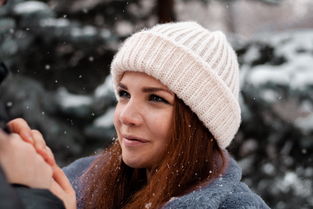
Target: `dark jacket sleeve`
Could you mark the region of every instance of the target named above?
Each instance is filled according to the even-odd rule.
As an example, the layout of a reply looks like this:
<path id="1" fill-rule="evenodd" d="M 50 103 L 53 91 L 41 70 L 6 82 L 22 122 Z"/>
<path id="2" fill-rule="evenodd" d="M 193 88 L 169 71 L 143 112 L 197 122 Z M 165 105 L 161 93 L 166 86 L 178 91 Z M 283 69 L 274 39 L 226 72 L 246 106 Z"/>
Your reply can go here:
<path id="1" fill-rule="evenodd" d="M 6 180 L 1 168 L 0 169 L 0 209 L 24 209 L 22 202 L 16 192 Z"/>
<path id="2" fill-rule="evenodd" d="M 30 188 L 20 185 L 10 185 L 6 180 L 4 174 L 0 168 L 0 209 L 65 209 L 62 201 L 53 195 L 50 191 L 43 189 L 34 189 Z"/>
<path id="3" fill-rule="evenodd" d="M 24 206 L 24 209 L 65 209 L 63 202 L 49 191 L 50 190 L 42 189 L 38 189 L 30 188 L 23 186 L 19 185 L 15 185 L 14 188 L 15 188 L 18 195 Z"/>

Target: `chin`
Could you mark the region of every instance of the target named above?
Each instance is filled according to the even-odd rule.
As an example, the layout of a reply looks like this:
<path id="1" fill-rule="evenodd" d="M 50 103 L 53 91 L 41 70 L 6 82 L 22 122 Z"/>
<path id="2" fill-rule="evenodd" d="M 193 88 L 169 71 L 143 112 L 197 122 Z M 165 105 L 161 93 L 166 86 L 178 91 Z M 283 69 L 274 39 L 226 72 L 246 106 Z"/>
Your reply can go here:
<path id="1" fill-rule="evenodd" d="M 145 167 L 144 163 L 128 159 L 124 159 L 124 158 L 122 159 L 124 163 L 128 166 L 132 168 L 145 168 Z"/>

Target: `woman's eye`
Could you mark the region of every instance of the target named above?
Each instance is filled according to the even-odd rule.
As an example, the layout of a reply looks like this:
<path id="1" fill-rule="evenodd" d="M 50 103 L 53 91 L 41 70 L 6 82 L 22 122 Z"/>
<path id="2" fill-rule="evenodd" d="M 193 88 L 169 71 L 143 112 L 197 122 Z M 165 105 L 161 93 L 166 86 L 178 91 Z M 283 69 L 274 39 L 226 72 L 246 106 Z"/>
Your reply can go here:
<path id="1" fill-rule="evenodd" d="M 161 97 L 156 95 L 150 95 L 149 98 L 150 101 L 157 102 L 162 102 L 166 104 L 169 104 L 169 102 Z"/>
<path id="2" fill-rule="evenodd" d="M 127 91 L 123 90 L 119 90 L 118 92 L 118 96 L 124 98 L 130 98 L 130 95 Z"/>

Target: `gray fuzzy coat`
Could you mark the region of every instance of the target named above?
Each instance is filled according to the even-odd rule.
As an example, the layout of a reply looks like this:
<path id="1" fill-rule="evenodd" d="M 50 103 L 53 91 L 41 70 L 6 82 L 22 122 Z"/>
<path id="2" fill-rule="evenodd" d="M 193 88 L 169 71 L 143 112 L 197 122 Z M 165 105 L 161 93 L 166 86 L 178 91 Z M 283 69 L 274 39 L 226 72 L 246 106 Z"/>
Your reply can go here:
<path id="1" fill-rule="evenodd" d="M 186 195 L 179 197 L 173 197 L 162 209 L 269 209 L 265 202 L 257 195 L 249 189 L 247 185 L 241 182 L 241 170 L 235 161 L 231 158 L 228 168 L 224 174 L 211 183 Z M 77 160 L 63 169 L 75 189 L 77 196 L 78 200 L 82 194 L 82 190 L 84 186 L 79 183 L 78 177 L 81 176 L 90 164 L 96 157 L 88 157 L 86 158 L 82 158 Z M 78 209 L 83 209 L 79 203 L 78 205 Z"/>

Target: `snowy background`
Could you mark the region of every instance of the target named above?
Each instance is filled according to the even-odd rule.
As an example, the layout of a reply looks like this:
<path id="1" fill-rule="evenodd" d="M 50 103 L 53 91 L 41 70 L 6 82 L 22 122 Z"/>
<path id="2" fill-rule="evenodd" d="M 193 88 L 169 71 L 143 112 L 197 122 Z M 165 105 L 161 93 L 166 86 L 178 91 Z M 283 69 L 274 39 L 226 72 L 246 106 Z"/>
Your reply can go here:
<path id="1" fill-rule="evenodd" d="M 94 153 L 109 145 L 114 135 L 112 120 L 115 101 L 111 85 L 111 78 L 108 74 L 110 62 L 119 45 L 129 34 L 142 28 L 153 25 L 162 19 L 159 11 L 156 7 L 161 1 L 70 0 L 29 1 L 11 0 L 6 6 L 0 9 L 0 59 L 10 68 L 11 73 L 0 88 L 0 116 L 8 119 L 18 117 L 26 118 L 33 127 L 43 132 L 48 144 L 54 152 L 59 163 L 64 165 L 76 158 Z M 241 90 L 242 123 L 240 129 L 229 150 L 243 168 L 244 180 L 252 189 L 262 196 L 272 208 L 282 209 L 301 208 L 306 209 L 313 208 L 313 56 L 313 1 L 307 0 L 219 0 L 196 0 L 177 0 L 172 2 L 174 11 L 168 15 L 177 20 L 196 20 L 209 29 L 219 29 L 225 31 L 238 54 L 241 67 Z"/>

